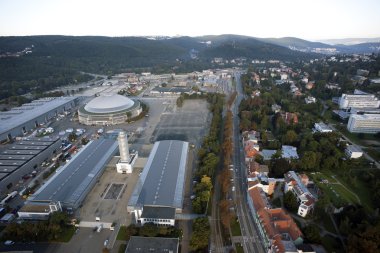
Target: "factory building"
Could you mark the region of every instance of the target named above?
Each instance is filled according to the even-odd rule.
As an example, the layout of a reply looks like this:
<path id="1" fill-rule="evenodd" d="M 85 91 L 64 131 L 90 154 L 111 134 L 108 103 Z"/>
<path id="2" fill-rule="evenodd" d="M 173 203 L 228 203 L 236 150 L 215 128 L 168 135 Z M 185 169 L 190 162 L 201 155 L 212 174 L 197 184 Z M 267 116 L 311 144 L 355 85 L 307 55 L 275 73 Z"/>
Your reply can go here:
<path id="1" fill-rule="evenodd" d="M 93 99 L 88 103 L 80 107 L 78 111 L 79 122 L 86 125 L 112 125 L 124 123 L 130 118 L 138 116 L 142 111 L 142 109 L 139 101 L 135 101 L 128 98 L 124 96 L 116 94 L 108 94 L 106 95 L 102 95 Z"/>
<path id="2" fill-rule="evenodd" d="M 114 139 L 108 139 L 102 138 L 90 142 L 79 151 L 75 157 L 63 167 L 58 169 L 56 173 L 35 193 L 29 197 L 26 204 L 32 206 L 59 202 L 63 209 L 70 210 L 75 210 L 81 205 L 88 194 L 104 171 L 106 164 L 110 161 L 117 150 L 118 144 Z"/>
<path id="3" fill-rule="evenodd" d="M 41 138 L 32 138 L 14 143 L 7 149 L 0 153 L 0 191 L 3 196 L 10 188 L 18 183 L 24 176 L 32 173 L 42 162 L 51 158 L 56 152 L 60 148 L 61 142 L 59 138 L 54 138 L 45 137 Z"/>
<path id="4" fill-rule="evenodd" d="M 16 107 L 9 111 L 0 112 L 0 141 L 11 140 L 15 137 L 22 136 L 27 132 L 46 122 L 59 114 L 71 109 L 77 105 L 79 99 L 76 97 L 63 97 L 53 98 L 47 97 L 49 98 L 42 98 L 38 100 L 35 100 L 30 103 L 23 104 L 21 107 Z"/>
<path id="5" fill-rule="evenodd" d="M 150 209 L 157 207 L 161 212 L 162 207 L 174 208 L 176 213 L 181 213 L 183 206 L 183 194 L 185 182 L 186 167 L 188 151 L 188 142 L 173 140 L 166 140 L 164 141 L 159 141 L 155 143 L 144 168 L 132 194 L 127 207 L 128 212 L 133 212 L 137 222 L 142 222 L 141 218 L 153 218 L 151 217 L 142 217 L 148 212 L 144 212 L 144 206 L 149 206 L 149 213 L 154 212 Z M 164 210 L 165 217 L 153 217 L 157 220 L 161 219 L 170 220 L 166 215 L 168 210 Z"/>

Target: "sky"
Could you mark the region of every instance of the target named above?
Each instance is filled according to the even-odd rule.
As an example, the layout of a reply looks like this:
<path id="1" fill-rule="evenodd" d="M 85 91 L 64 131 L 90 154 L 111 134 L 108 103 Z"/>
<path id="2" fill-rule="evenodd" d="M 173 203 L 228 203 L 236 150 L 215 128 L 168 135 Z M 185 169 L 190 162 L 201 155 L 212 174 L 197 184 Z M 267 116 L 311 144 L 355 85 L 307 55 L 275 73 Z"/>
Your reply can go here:
<path id="1" fill-rule="evenodd" d="M 0 36 L 47 35 L 91 35 L 114 36 L 149 36 L 154 35 L 175 36 L 179 35 L 190 36 L 229 34 L 237 34 L 263 38 L 270 37 L 296 37 L 311 40 L 350 38 L 367 38 L 380 37 L 380 0 L 212 0 L 0 0 Z"/>

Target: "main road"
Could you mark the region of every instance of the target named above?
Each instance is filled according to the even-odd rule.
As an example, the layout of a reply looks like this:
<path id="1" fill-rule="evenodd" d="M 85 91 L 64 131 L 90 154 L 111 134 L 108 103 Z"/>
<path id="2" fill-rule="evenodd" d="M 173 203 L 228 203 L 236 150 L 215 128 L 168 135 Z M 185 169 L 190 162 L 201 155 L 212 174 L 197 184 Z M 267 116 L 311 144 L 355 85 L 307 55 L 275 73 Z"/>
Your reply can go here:
<path id="1" fill-rule="evenodd" d="M 240 140 L 238 109 L 240 103 L 244 96 L 242 90 L 242 85 L 240 81 L 240 73 L 236 71 L 235 75 L 237 96 L 232 107 L 233 119 L 233 145 L 234 149 L 233 158 L 234 167 L 235 201 L 238 220 L 240 224 L 243 240 L 242 245 L 246 253 L 256 252 L 261 253 L 265 252 L 263 244 L 258 232 L 248 205 L 247 194 L 247 170 L 244 161 L 244 154 L 241 141 Z"/>

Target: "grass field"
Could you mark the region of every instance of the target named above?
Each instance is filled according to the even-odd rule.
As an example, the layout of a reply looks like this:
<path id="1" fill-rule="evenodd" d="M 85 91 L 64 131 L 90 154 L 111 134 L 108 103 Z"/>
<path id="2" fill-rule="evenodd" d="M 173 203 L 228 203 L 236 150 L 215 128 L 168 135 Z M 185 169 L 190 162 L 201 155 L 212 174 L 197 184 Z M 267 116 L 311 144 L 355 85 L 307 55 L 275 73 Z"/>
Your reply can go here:
<path id="1" fill-rule="evenodd" d="M 127 235 L 127 231 L 126 226 L 121 226 L 120 228 L 116 239 L 119 240 L 126 240 Z"/>
<path id="2" fill-rule="evenodd" d="M 127 245 L 126 244 L 122 244 L 119 246 L 118 253 L 124 253 L 126 249 Z"/>
<path id="3" fill-rule="evenodd" d="M 239 253 L 244 253 L 244 249 L 243 248 L 239 243 L 235 243 L 236 252 Z"/>
<path id="4" fill-rule="evenodd" d="M 360 204 L 370 210 L 373 210 L 372 203 L 370 197 L 370 193 L 368 187 L 362 182 L 358 178 L 355 182 L 355 185 L 347 184 L 343 178 L 337 175 L 330 171 L 323 171 L 325 172 L 316 173 L 310 176 L 314 179 L 313 180 L 318 186 L 321 189 L 329 196 L 333 204 L 337 207 L 341 206 L 347 203 L 356 204 Z M 329 180 L 325 183 L 321 180 Z"/>
<path id="5" fill-rule="evenodd" d="M 240 225 L 238 221 L 237 222 L 237 218 L 233 219 L 232 219 L 231 223 L 230 227 L 231 225 L 232 236 L 239 236 L 243 235 L 241 233 Z"/>
<path id="6" fill-rule="evenodd" d="M 60 242 L 69 242 L 74 234 L 76 230 L 76 227 L 72 226 L 68 227 L 65 227 L 60 235 L 55 241 Z"/>

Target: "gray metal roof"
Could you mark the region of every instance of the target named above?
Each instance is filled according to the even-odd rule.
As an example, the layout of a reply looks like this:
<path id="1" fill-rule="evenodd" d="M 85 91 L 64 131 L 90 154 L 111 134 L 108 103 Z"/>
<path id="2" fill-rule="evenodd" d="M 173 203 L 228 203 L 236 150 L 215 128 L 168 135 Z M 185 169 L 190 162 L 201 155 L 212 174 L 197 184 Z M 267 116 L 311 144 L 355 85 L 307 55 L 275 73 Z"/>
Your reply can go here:
<path id="1" fill-rule="evenodd" d="M 0 173 L 8 173 L 12 172 L 18 168 L 20 167 L 17 166 L 0 166 Z"/>
<path id="2" fill-rule="evenodd" d="M 129 201 L 128 206 L 141 210 L 144 205 L 149 205 L 173 207 L 178 209 L 182 209 L 183 197 L 183 191 L 188 149 L 188 142 L 173 140 L 158 141 L 154 145 L 147 162 Z"/>
<path id="3" fill-rule="evenodd" d="M 97 179 L 97 178 L 102 171 L 104 167 L 116 150 L 118 146 L 117 142 L 112 139 L 99 139 L 93 141 L 85 146 L 73 159 L 62 168 L 51 178 L 33 195 L 27 201 L 61 201 L 64 205 L 71 206 L 76 206 L 92 182 Z"/>
<path id="4" fill-rule="evenodd" d="M 53 110 L 58 107 L 70 102 L 74 101 L 78 97 L 60 97 L 58 98 L 45 98 L 34 101 L 29 104 L 25 104 L 20 107 L 14 108 L 10 111 L 4 112 L 0 112 L 0 133 L 4 133 L 27 122 L 32 120 L 39 116 L 49 112 Z"/>
<path id="5" fill-rule="evenodd" d="M 40 153 L 42 151 L 38 150 L 6 150 L 1 153 L 3 154 L 20 155 L 36 155 Z"/>
<path id="6" fill-rule="evenodd" d="M 8 173 L 0 173 L 0 180 L 8 175 Z"/>
<path id="7" fill-rule="evenodd" d="M 5 154 L 0 154 L 0 160 L 29 160 L 35 156 L 33 155 L 21 155 Z"/>
<path id="8" fill-rule="evenodd" d="M 15 146 L 11 146 L 10 149 L 17 150 L 42 150 L 46 148 L 46 146 L 34 146 L 18 145 L 13 145 Z"/>
<path id="9" fill-rule="evenodd" d="M 23 141 L 18 142 L 18 145 L 35 146 L 48 146 L 55 141 L 31 141 L 25 140 Z"/>
<path id="10" fill-rule="evenodd" d="M 141 218 L 145 218 L 162 219 L 175 219 L 175 214 L 176 212 L 175 208 L 170 207 L 152 206 L 145 206 L 143 207 L 143 211 L 141 217 Z"/>
<path id="11" fill-rule="evenodd" d="M 20 166 L 26 162 L 27 161 L 15 160 L 0 160 L 0 166 L 4 166 L 2 165 L 9 166 Z"/>
<path id="12" fill-rule="evenodd" d="M 179 239 L 177 238 L 171 238 L 153 237 L 149 237 L 131 236 L 126 249 L 125 253 L 149 253 L 153 252 L 158 253 L 167 253 L 171 252 L 174 253 L 178 253 L 179 243 Z"/>

